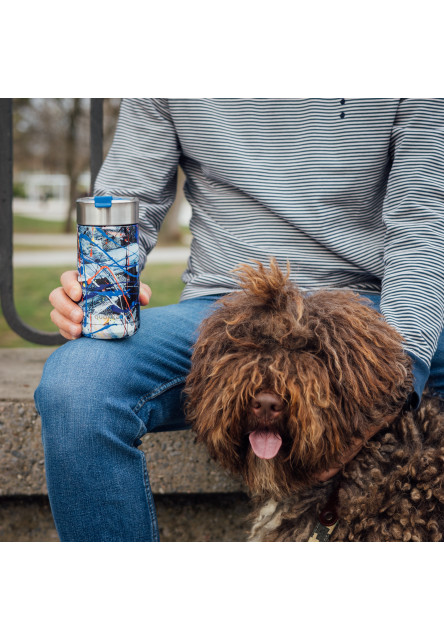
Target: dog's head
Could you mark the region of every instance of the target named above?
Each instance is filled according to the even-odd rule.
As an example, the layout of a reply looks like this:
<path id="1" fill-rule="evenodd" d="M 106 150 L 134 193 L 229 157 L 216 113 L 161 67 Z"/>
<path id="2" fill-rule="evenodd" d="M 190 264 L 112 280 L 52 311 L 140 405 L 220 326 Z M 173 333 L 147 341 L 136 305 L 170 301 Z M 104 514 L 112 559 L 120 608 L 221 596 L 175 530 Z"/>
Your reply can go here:
<path id="1" fill-rule="evenodd" d="M 272 260 L 269 269 L 244 265 L 237 272 L 243 290 L 223 297 L 212 315 L 202 323 L 192 358 L 192 368 L 186 384 L 186 414 L 199 439 L 205 443 L 213 457 L 230 470 L 241 473 L 253 493 L 280 497 L 312 483 L 315 475 L 337 464 L 356 438 L 365 438 L 369 429 L 389 425 L 399 413 L 412 384 L 408 355 L 403 352 L 401 337 L 365 300 L 352 292 L 323 290 L 312 293 L 302 293 Z"/>

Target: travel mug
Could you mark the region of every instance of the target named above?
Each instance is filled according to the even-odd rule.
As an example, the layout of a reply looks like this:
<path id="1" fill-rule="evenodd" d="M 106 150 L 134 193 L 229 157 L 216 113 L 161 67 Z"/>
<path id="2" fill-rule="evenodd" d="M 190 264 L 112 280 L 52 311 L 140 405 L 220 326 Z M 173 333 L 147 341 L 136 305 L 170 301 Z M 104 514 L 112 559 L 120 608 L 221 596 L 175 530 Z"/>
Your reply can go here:
<path id="1" fill-rule="evenodd" d="M 82 287 L 82 299 L 79 304 L 83 311 L 82 334 L 87 337 L 101 339 L 118 339 L 133 335 L 140 326 L 138 216 L 138 199 L 133 197 L 121 198 L 110 196 L 100 196 L 77 199 L 77 245 L 79 281 Z"/>

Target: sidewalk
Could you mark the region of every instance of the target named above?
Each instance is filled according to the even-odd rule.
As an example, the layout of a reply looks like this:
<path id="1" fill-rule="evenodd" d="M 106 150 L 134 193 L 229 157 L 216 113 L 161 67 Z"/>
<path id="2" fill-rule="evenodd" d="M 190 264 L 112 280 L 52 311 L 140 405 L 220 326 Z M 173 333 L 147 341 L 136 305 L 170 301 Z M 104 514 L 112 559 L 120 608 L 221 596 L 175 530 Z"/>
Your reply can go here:
<path id="1" fill-rule="evenodd" d="M 66 234 L 54 234 L 32 233 L 14 233 L 13 239 L 15 244 L 19 245 L 42 246 L 48 247 L 49 246 L 54 246 L 54 248 L 65 247 L 70 247 L 68 248 L 76 247 L 77 241 L 76 233 Z"/>

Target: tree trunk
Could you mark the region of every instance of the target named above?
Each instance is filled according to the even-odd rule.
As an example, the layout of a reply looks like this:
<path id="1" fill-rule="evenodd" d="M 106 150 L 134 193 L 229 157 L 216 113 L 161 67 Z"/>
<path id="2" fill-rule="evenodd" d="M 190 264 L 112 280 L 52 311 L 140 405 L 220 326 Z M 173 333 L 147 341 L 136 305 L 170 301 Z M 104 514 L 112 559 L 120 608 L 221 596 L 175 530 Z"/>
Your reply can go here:
<path id="1" fill-rule="evenodd" d="M 78 128 L 81 115 L 81 102 L 79 98 L 74 97 L 72 107 L 68 113 L 68 129 L 66 141 L 66 174 L 69 178 L 69 200 L 65 224 L 65 232 L 69 233 L 73 231 L 73 215 L 75 208 L 75 204 L 77 196 L 77 184 L 79 176 L 77 157 L 77 142 Z"/>
<path id="2" fill-rule="evenodd" d="M 181 242 L 183 234 L 179 222 L 179 212 L 181 203 L 184 199 L 183 188 L 185 180 L 185 177 L 180 167 L 178 173 L 177 190 L 176 197 L 162 224 L 160 235 L 162 242 L 166 244 L 177 244 Z"/>

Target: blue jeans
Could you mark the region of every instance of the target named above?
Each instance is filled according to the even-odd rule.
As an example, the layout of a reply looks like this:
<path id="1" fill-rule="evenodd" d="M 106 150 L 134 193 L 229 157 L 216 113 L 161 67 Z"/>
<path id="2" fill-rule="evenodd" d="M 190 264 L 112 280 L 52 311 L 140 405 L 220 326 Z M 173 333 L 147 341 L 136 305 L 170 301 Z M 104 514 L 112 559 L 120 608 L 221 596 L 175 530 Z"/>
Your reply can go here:
<path id="1" fill-rule="evenodd" d="M 42 431 L 49 498 L 57 530 L 62 541 L 157 541 L 159 537 L 155 508 L 144 453 L 137 448 L 141 439 L 147 432 L 185 429 L 181 392 L 190 366 L 190 356 L 199 323 L 211 310 L 211 305 L 221 296 L 208 296 L 185 301 L 171 306 L 141 310 L 141 329 L 129 339 L 105 341 L 84 338 L 66 343 L 52 354 L 45 365 L 41 382 L 35 393 L 36 407 L 42 418 Z M 429 386 L 444 398 L 444 331 L 432 364 Z M 372 295 L 370 299 L 376 307 L 380 297 Z"/>

